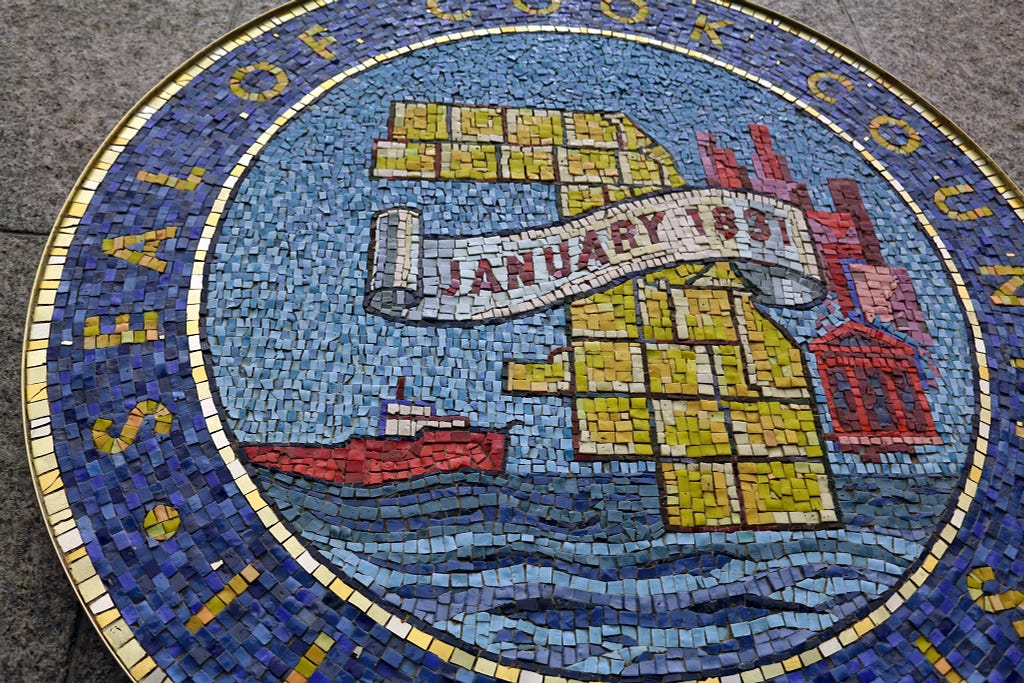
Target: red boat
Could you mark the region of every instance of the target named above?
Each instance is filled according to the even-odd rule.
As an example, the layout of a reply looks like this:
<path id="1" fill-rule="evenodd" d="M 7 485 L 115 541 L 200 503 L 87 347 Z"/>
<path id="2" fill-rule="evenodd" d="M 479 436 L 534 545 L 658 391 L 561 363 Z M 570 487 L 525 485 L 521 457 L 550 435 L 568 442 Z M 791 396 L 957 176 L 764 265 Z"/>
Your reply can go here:
<path id="1" fill-rule="evenodd" d="M 505 434 L 472 429 L 464 416 L 436 416 L 433 404 L 402 400 L 403 381 L 399 386 L 399 398 L 382 402 L 379 428 L 380 434 L 377 438 L 355 438 L 336 446 L 280 445 L 245 445 L 244 450 L 251 463 L 285 472 L 299 474 L 331 482 L 370 485 L 403 480 L 432 472 L 442 472 L 470 469 L 488 471 L 502 471 L 504 462 Z"/>

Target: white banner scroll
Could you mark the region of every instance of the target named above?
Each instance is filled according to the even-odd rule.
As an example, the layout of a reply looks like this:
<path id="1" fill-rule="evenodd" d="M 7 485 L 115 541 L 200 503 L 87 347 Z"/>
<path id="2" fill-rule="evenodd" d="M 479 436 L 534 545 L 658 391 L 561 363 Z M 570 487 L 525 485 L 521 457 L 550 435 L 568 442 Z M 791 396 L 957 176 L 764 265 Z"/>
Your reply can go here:
<path id="1" fill-rule="evenodd" d="M 527 314 L 598 291 L 627 277 L 690 262 L 731 260 L 734 270 L 746 280 L 758 302 L 773 306 L 800 306 L 814 303 L 824 292 L 805 217 L 797 207 L 767 196 L 721 189 L 674 190 L 625 201 L 560 222 L 509 233 L 471 237 L 423 236 L 419 211 L 405 207 L 384 210 L 374 217 L 365 308 L 371 313 L 411 323 L 477 324 Z"/>

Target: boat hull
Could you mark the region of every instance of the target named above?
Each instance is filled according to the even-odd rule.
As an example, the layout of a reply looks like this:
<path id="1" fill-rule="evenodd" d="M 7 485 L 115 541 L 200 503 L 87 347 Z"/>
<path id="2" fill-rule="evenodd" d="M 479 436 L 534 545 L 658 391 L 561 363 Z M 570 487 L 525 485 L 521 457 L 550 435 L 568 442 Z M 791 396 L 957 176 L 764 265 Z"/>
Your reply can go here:
<path id="1" fill-rule="evenodd" d="M 464 430 L 423 431 L 417 438 L 399 438 L 353 439 L 339 446 L 279 445 L 245 445 L 244 450 L 250 463 L 277 470 L 337 483 L 368 485 L 405 480 L 433 472 L 447 472 L 469 469 L 487 471 L 502 471 L 504 462 L 505 435 L 501 433 Z"/>

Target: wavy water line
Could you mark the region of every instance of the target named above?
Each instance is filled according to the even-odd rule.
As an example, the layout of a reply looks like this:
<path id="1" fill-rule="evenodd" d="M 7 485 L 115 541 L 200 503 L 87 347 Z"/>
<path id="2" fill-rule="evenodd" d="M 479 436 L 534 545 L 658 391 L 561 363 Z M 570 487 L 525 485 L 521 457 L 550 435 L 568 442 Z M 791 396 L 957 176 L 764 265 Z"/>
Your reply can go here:
<path id="1" fill-rule="evenodd" d="M 864 607 L 867 603 L 863 596 L 837 595 L 832 601 L 837 609 L 828 614 L 810 615 L 802 612 L 777 612 L 768 619 L 760 611 L 743 608 L 745 618 L 687 628 L 674 625 L 669 628 L 628 627 L 615 624 L 601 624 L 603 653 L 587 654 L 588 658 L 606 662 L 604 666 L 613 666 L 623 659 L 616 653 L 628 647 L 633 661 L 642 653 L 672 661 L 694 661 L 703 656 L 735 655 L 743 651 L 766 649 L 767 655 L 800 645 L 815 633 L 828 627 Z M 536 661 L 550 655 L 558 655 L 568 667 L 580 654 L 578 648 L 571 647 L 572 642 L 592 643 L 593 639 L 579 638 L 587 628 L 549 628 L 515 616 L 491 611 L 455 616 L 433 624 L 475 642 L 489 651 L 525 661 Z M 563 643 L 554 653 L 549 646 L 553 642 Z M 809 618 L 818 621 L 813 628 L 806 623 Z M 615 669 L 602 669 L 597 672 L 616 673 Z"/>
<path id="2" fill-rule="evenodd" d="M 539 538 L 529 529 L 516 526 L 498 525 L 485 533 L 456 528 L 444 528 L 444 535 L 432 537 L 428 545 L 421 539 L 404 539 L 391 542 L 377 540 L 357 541 L 348 534 L 315 534 L 316 524 L 299 524 L 310 539 L 334 549 L 345 547 L 348 551 L 372 557 L 384 566 L 397 570 L 401 567 L 424 565 L 440 566 L 449 563 L 465 563 L 482 562 L 486 556 L 496 563 L 509 553 L 525 553 L 582 567 L 605 569 L 627 566 L 657 567 L 667 562 L 687 559 L 694 556 L 694 550 L 684 546 L 668 552 L 651 544 L 621 544 L 599 543 L 573 538 Z M 832 554 L 844 556 L 861 556 L 886 565 L 885 573 L 900 572 L 921 552 L 921 544 L 905 539 L 864 532 L 838 530 L 830 533 L 819 532 L 816 537 L 819 544 L 830 544 L 836 547 Z M 701 554 L 706 556 L 718 553 L 734 558 L 757 562 L 765 561 L 759 554 L 771 552 L 771 561 L 780 557 L 812 557 L 815 553 L 796 553 L 803 539 L 767 544 L 710 544 L 701 548 Z M 465 568 L 460 566 L 460 571 L 480 571 L 481 567 Z M 607 557 L 615 558 L 614 565 L 601 559 Z M 902 553 L 896 546 L 896 541 L 903 542 Z M 494 551 L 481 556 L 481 551 Z M 595 545 L 604 553 L 595 552 Z"/>
<path id="3" fill-rule="evenodd" d="M 341 551 L 331 553 L 331 559 L 344 571 L 360 580 L 366 585 L 376 585 L 382 594 L 394 594 L 404 587 L 420 584 L 445 588 L 444 601 L 451 602 L 455 593 L 504 587 L 517 587 L 532 583 L 554 586 L 571 586 L 590 596 L 587 601 L 600 603 L 611 595 L 636 600 L 654 596 L 702 595 L 722 586 L 749 584 L 764 581 L 767 586 L 756 593 L 764 595 L 820 572 L 836 572 L 835 557 L 816 557 L 817 562 L 804 562 L 797 558 L 782 558 L 750 567 L 748 562 L 732 562 L 738 567 L 711 571 L 699 576 L 679 575 L 648 580 L 604 581 L 585 580 L 571 574 L 542 567 L 517 566 L 465 575 L 441 574 L 411 576 L 404 572 L 381 569 L 363 558 Z M 858 558 L 858 562 L 839 568 L 839 571 L 864 573 L 861 577 L 871 583 L 887 587 L 892 586 L 902 572 L 896 566 L 885 572 L 880 564 L 870 559 Z M 484 606 L 490 602 L 479 595 L 474 602 Z M 436 603 L 439 595 L 424 598 L 423 602 Z"/>
<path id="4" fill-rule="evenodd" d="M 578 606 L 602 607 L 641 614 L 650 626 L 662 619 L 672 619 L 670 612 L 687 610 L 710 615 L 706 605 L 718 602 L 724 605 L 738 598 L 752 597 L 756 602 L 773 593 L 773 588 L 784 590 L 788 585 L 832 571 L 829 567 L 800 567 L 788 570 L 775 570 L 730 582 L 721 582 L 687 591 L 666 590 L 649 594 L 629 594 L 610 588 L 606 591 L 597 591 L 582 585 L 573 586 L 560 582 L 564 577 L 553 573 L 547 577 L 539 577 L 509 586 L 490 587 L 469 586 L 445 588 L 433 586 L 436 590 L 422 590 L 428 584 L 418 584 L 391 591 L 396 600 L 435 602 L 445 606 L 432 611 L 460 613 L 494 609 L 501 605 L 526 601 L 535 602 L 555 599 Z M 815 597 L 813 590 L 803 589 L 801 595 L 813 598 L 801 603 L 795 593 L 786 608 L 792 611 L 824 613 L 822 606 L 833 598 L 834 594 L 822 593 Z M 860 575 L 867 583 L 877 585 L 882 592 L 893 584 L 892 577 L 877 577 L 868 571 Z"/>
<path id="5" fill-rule="evenodd" d="M 500 528 L 493 531 L 500 538 L 489 544 L 462 545 L 439 552 L 420 553 L 410 549 L 407 542 L 396 544 L 378 543 L 366 544 L 349 542 L 344 545 L 353 552 L 364 554 L 381 567 L 413 573 L 474 572 L 497 568 L 521 557 L 536 557 L 539 563 L 556 563 L 575 568 L 578 574 L 596 574 L 604 570 L 624 571 L 636 568 L 653 578 L 666 575 L 674 562 L 685 562 L 700 565 L 699 558 L 719 555 L 733 560 L 761 561 L 752 554 L 738 554 L 734 548 L 703 548 L 698 556 L 692 548 L 679 548 L 656 559 L 652 552 L 632 553 L 611 546 L 606 552 L 616 558 L 616 565 L 601 562 L 601 558 L 589 544 L 565 543 L 561 545 L 527 537 L 523 540 L 512 540 L 522 535 Z M 907 567 L 921 546 L 907 542 L 908 552 L 899 556 L 880 545 L 844 540 L 844 551 L 833 551 L 838 555 L 858 556 L 880 561 L 900 572 Z M 786 554 L 787 547 L 777 548 L 776 557 L 794 557 Z M 329 547 L 338 547 L 335 543 L 327 541 Z"/>
<path id="6" fill-rule="evenodd" d="M 778 624 L 770 627 L 762 618 L 740 622 L 731 627 L 711 626 L 688 630 L 635 628 L 628 631 L 624 627 L 612 626 L 603 629 L 601 644 L 593 644 L 587 629 L 558 630 L 539 627 L 525 621 L 494 615 L 481 614 L 434 623 L 436 627 L 458 635 L 492 653 L 524 661 L 539 661 L 549 664 L 554 657 L 565 668 L 580 669 L 588 663 L 601 663 L 593 672 L 616 675 L 638 675 L 644 672 L 629 669 L 642 661 L 656 659 L 690 662 L 698 666 L 700 656 L 722 655 L 722 644 L 737 639 L 733 629 L 741 631 L 744 650 L 765 650 L 757 655 L 774 654 L 779 646 L 788 647 L 807 640 L 816 631 L 799 627 L 795 615 L 779 614 Z M 503 632 L 512 632 L 526 636 L 517 643 L 503 642 L 499 636 Z M 821 624 L 819 628 L 826 628 L 832 624 Z M 616 636 L 620 637 L 619 643 L 612 639 Z M 575 643 L 585 644 L 582 649 Z"/>
<path id="7" fill-rule="evenodd" d="M 524 477 L 491 475 L 492 482 L 483 481 L 485 473 L 447 473 L 424 478 L 414 483 L 391 484 L 362 488 L 346 485 L 331 485 L 334 495 L 320 495 L 318 515 L 327 522 L 354 532 L 387 533 L 395 521 L 400 520 L 406 530 L 440 525 L 466 525 L 487 520 L 519 523 L 540 531 L 555 533 L 591 534 L 612 533 L 608 528 L 614 525 L 603 518 L 612 504 L 624 500 L 635 507 L 640 491 L 657 485 L 651 474 L 590 476 L 574 478 L 575 488 L 570 490 L 562 483 L 562 489 L 521 491 L 516 488 L 527 483 L 532 490 L 542 484 L 555 485 L 549 476 L 539 477 L 539 483 Z M 890 527 L 901 535 L 917 530 L 926 533 L 943 507 L 949 493 L 932 489 L 934 493 L 895 490 L 881 491 L 879 483 L 861 477 L 855 482 L 861 487 L 852 491 L 837 485 L 836 496 L 847 517 L 847 526 Z M 270 487 L 307 489 L 316 483 L 303 477 L 262 470 Z M 644 527 L 659 527 L 658 515 L 633 510 L 635 517 L 644 516 Z M 429 514 L 422 511 L 424 506 L 435 501 L 441 506 Z M 637 539 L 643 536 L 643 529 L 630 528 Z M 478 479 L 472 483 L 453 481 L 461 477 Z M 616 487 L 629 488 L 628 494 L 617 491 Z M 884 479 L 891 486 L 902 480 Z M 412 495 L 405 487 L 420 492 Z"/>
<path id="8" fill-rule="evenodd" d="M 591 590 L 584 586 L 574 588 L 559 584 L 554 572 L 527 572 L 525 582 L 498 587 L 444 586 L 424 582 L 406 585 L 388 592 L 390 598 L 426 613 L 439 614 L 443 612 L 461 613 L 497 609 L 506 604 L 531 605 L 546 603 L 562 605 L 562 609 L 606 608 L 637 613 L 650 625 L 671 611 L 689 610 L 708 615 L 707 605 L 716 601 L 727 603 L 741 598 L 747 605 L 762 604 L 766 596 L 780 595 L 791 611 L 824 611 L 832 608 L 826 605 L 839 591 L 835 583 L 817 591 L 808 582 L 824 577 L 834 578 L 840 576 L 849 582 L 843 595 L 851 595 L 858 592 L 869 595 L 881 594 L 894 583 L 892 577 L 876 575 L 871 571 L 819 566 L 767 572 L 730 583 L 722 583 L 689 592 L 664 592 L 651 595 L 640 595 Z M 797 591 L 794 586 L 800 584 L 810 585 Z"/>
<path id="9" fill-rule="evenodd" d="M 512 473 L 496 473 L 476 471 L 457 471 L 432 474 L 417 478 L 374 485 L 332 484 L 339 498 L 354 504 L 377 501 L 382 498 L 415 496 L 420 503 L 433 499 L 442 499 L 449 495 L 448 487 L 484 488 L 479 493 L 487 493 L 487 486 L 518 493 L 518 497 L 529 499 L 539 496 L 552 497 L 570 495 L 574 492 L 567 488 L 575 484 L 577 493 L 588 487 L 620 484 L 637 486 L 657 483 L 653 472 L 605 473 L 601 472 L 589 473 L 531 475 Z M 902 482 L 914 488 L 905 493 L 898 491 L 889 492 L 884 496 L 901 498 L 912 504 L 925 490 L 941 496 L 948 495 L 949 484 L 955 483 L 956 476 L 943 474 L 891 475 L 858 474 L 835 477 L 841 481 L 848 481 L 851 487 L 836 485 L 836 494 L 860 492 L 878 482 Z M 285 473 L 258 466 L 257 470 L 292 483 L 303 481 L 313 483 L 318 481 L 301 475 Z M 950 483 L 940 489 L 935 487 L 919 488 L 923 480 L 929 479 Z M 518 487 L 526 483 L 531 490 L 527 493 Z M 553 487 L 538 493 L 537 488 L 545 485 Z M 872 498 L 883 497 L 876 494 Z"/>

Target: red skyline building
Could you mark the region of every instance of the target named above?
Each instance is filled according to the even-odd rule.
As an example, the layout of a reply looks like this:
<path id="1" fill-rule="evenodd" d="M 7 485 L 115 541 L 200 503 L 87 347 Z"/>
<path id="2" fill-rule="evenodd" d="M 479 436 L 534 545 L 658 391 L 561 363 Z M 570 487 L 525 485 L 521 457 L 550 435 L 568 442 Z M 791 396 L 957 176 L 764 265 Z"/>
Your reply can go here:
<path id="1" fill-rule="evenodd" d="M 836 211 L 819 211 L 813 207 L 806 184 L 794 181 L 785 158 L 773 149 L 768 126 L 751 124 L 749 128 L 754 147 L 752 174 L 738 162 L 735 150 L 718 146 L 713 133 L 697 133 L 700 156 L 710 186 L 755 191 L 793 204 L 804 210 L 826 286 L 847 320 L 808 346 L 816 359 L 832 422 L 832 433 L 825 436 L 837 442 L 843 451 L 859 454 L 863 462 L 880 462 L 882 452 L 912 452 L 920 445 L 942 443 L 934 425 L 919 369 L 920 351 L 933 343 L 907 271 L 887 264 L 856 180 L 836 177 L 827 181 Z M 885 324 L 905 336 L 903 340 L 881 327 Z"/>

